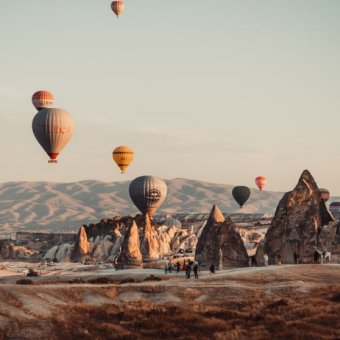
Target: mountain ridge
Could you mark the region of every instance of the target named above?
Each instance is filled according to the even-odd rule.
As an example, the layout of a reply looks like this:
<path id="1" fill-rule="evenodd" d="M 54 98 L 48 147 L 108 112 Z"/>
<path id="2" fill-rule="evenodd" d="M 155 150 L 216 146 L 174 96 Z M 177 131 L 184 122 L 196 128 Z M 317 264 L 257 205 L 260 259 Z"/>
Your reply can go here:
<path id="1" fill-rule="evenodd" d="M 110 218 L 116 215 L 135 215 L 139 212 L 130 200 L 128 192 L 129 181 L 123 181 L 109 182 L 97 180 L 84 180 L 75 182 L 48 182 L 44 181 L 38 182 L 24 181 L 0 183 L 0 227 L 3 234 L 24 230 L 69 231 L 77 231 L 82 224 L 96 223 L 102 218 Z M 244 209 L 240 209 L 230 193 L 234 185 L 213 183 L 190 179 L 176 178 L 164 180 L 168 187 L 168 197 L 156 214 L 195 213 L 208 213 L 213 205 L 217 203 L 223 213 L 267 213 L 274 214 L 277 205 L 283 194 L 282 192 L 261 191 L 251 187 L 252 194 Z"/>

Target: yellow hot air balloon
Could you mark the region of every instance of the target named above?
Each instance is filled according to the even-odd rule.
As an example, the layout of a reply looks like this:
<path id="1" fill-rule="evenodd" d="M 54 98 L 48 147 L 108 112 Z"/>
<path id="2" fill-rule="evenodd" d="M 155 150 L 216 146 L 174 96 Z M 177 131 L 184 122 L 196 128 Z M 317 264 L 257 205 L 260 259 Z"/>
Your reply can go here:
<path id="1" fill-rule="evenodd" d="M 113 159 L 120 169 L 121 169 L 121 173 L 123 174 L 127 171 L 126 170 L 132 161 L 134 156 L 134 153 L 132 149 L 127 146 L 119 146 L 113 150 L 112 155 Z"/>

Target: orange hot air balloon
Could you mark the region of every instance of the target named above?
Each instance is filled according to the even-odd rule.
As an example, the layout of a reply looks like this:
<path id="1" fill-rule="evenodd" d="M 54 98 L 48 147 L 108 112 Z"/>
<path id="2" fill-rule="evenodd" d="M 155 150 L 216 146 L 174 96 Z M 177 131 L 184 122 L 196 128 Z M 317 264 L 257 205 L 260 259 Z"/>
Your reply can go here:
<path id="1" fill-rule="evenodd" d="M 38 91 L 34 93 L 32 97 L 32 102 L 35 108 L 39 111 L 43 109 L 52 107 L 54 101 L 54 97 L 52 93 L 48 91 Z"/>
<path id="2" fill-rule="evenodd" d="M 319 188 L 320 194 L 321 192 L 321 198 L 325 201 L 323 202 L 327 202 L 328 201 L 330 197 L 330 193 L 327 189 L 321 188 Z"/>
<path id="3" fill-rule="evenodd" d="M 255 182 L 260 191 L 262 191 L 267 182 L 267 179 L 265 177 L 261 176 L 257 177 L 256 176 Z"/>
<path id="4" fill-rule="evenodd" d="M 126 170 L 132 161 L 134 156 L 134 153 L 132 149 L 127 146 L 120 146 L 116 148 L 115 148 L 112 153 L 112 157 L 115 162 L 121 170 L 122 175 L 123 174 L 127 171 Z"/>
<path id="5" fill-rule="evenodd" d="M 123 13 L 125 8 L 125 4 L 123 0 L 122 2 L 121 0 L 119 1 L 113 1 L 111 4 L 111 8 L 112 10 L 116 15 L 118 19 L 119 15 Z"/>

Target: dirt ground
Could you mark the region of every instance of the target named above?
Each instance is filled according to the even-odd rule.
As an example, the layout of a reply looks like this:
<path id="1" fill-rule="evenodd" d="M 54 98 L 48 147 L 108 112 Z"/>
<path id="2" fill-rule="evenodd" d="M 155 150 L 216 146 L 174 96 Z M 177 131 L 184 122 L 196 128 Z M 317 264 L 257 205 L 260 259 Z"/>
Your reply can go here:
<path id="1" fill-rule="evenodd" d="M 31 264 L 23 263 L 3 263 L 0 272 L 0 339 L 208 339 L 305 339 L 309 338 L 330 339 L 340 338 L 340 265 L 290 265 L 231 269 L 217 272 L 215 275 L 200 271 L 198 279 L 186 279 L 183 272 L 164 275 L 163 271 L 155 269 L 134 269 L 117 271 L 96 266 L 89 266 L 67 263 L 45 268 L 42 276 L 35 278 L 25 278 L 19 272 Z M 21 282 L 29 284 L 16 284 L 17 280 L 28 280 Z"/>

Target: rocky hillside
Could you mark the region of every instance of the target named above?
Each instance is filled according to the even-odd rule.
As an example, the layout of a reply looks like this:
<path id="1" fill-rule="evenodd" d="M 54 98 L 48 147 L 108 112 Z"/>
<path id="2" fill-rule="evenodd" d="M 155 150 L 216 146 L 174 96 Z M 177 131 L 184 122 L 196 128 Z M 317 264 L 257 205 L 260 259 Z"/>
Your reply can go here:
<path id="1" fill-rule="evenodd" d="M 78 231 L 82 224 L 94 223 L 103 218 L 110 218 L 117 215 L 123 216 L 128 215 L 134 216 L 138 212 L 129 198 L 128 191 L 129 181 L 111 183 L 91 180 L 72 183 L 26 182 L 12 182 L 0 184 L 0 223 L 2 234 L 9 234 L 16 231 L 23 230 L 68 231 Z M 261 192 L 254 188 L 251 197 L 243 209 L 240 209 L 233 199 L 231 193 L 233 186 L 185 179 L 166 180 L 168 187 L 168 197 L 159 211 L 158 215 L 181 213 L 188 214 L 193 213 L 202 213 L 209 214 L 212 204 L 218 204 L 223 213 L 268 213 L 273 214 L 282 194 L 277 192 Z"/>

